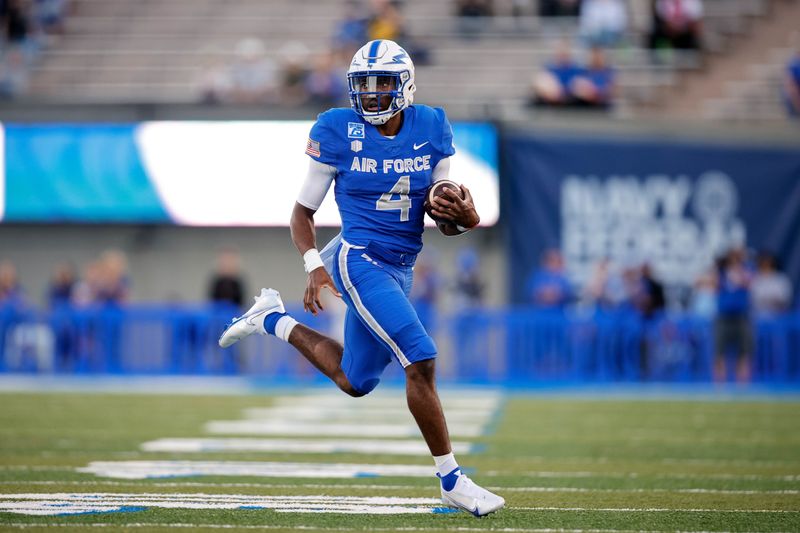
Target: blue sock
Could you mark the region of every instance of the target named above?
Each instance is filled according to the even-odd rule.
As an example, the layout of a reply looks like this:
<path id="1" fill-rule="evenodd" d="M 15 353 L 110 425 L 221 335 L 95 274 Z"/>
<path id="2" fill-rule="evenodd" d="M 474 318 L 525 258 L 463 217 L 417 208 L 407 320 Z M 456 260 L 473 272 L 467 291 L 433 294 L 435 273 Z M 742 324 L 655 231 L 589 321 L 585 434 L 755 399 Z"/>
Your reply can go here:
<path id="1" fill-rule="evenodd" d="M 287 313 L 281 313 L 276 312 L 268 314 L 265 318 L 263 324 L 266 332 L 272 335 L 275 335 L 275 328 L 277 323 L 279 319 L 287 315 Z"/>
<path id="2" fill-rule="evenodd" d="M 440 476 L 442 486 L 445 491 L 449 491 L 453 489 L 457 481 L 458 477 L 461 473 L 460 468 L 456 468 L 444 477 Z"/>

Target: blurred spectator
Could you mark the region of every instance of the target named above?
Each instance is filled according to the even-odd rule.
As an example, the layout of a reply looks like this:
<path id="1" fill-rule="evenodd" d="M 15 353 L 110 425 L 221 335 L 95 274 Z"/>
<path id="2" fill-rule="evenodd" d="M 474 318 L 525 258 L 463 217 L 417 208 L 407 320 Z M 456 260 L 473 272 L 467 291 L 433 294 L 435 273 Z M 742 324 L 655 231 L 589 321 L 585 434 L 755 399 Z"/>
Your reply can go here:
<path id="1" fill-rule="evenodd" d="M 56 265 L 48 289 L 48 301 L 51 308 L 55 308 L 73 304 L 73 293 L 77 283 L 75 270 L 72 264 L 65 262 Z"/>
<path id="2" fill-rule="evenodd" d="M 576 17 L 580 14 L 581 4 L 581 0 L 539 0 L 539 15 L 543 17 Z"/>
<path id="3" fill-rule="evenodd" d="M 586 44 L 592 47 L 609 47 L 618 45 L 622 40 L 628 26 L 628 15 L 627 8 L 623 0 L 583 0 L 580 16 L 580 35 Z"/>
<path id="4" fill-rule="evenodd" d="M 457 274 L 455 285 L 457 307 L 462 310 L 482 306 L 485 286 L 480 273 L 480 266 L 479 257 L 476 251 L 472 248 L 465 248 L 459 251 L 456 261 Z"/>
<path id="5" fill-rule="evenodd" d="M 16 267 L 10 260 L 2 260 L 0 263 L 0 306 L 18 306 L 24 304 L 24 297 L 23 290 L 19 282 Z"/>
<path id="6" fill-rule="evenodd" d="M 581 73 L 581 68 L 575 60 L 569 42 L 563 41 L 557 45 L 553 60 L 547 64 L 544 69 L 535 75 L 532 84 L 532 92 L 529 104 L 543 106 L 567 106 L 572 105 L 574 100 L 571 90 L 572 83 L 576 76 Z"/>
<path id="7" fill-rule="evenodd" d="M 779 270 L 776 257 L 768 252 L 761 252 L 757 259 L 757 270 L 750 285 L 753 309 L 756 316 L 765 317 L 778 315 L 788 310 L 791 306 L 792 290 L 792 285 L 788 276 Z"/>
<path id="8" fill-rule="evenodd" d="M 95 303 L 99 294 L 102 281 L 102 267 L 99 260 L 96 260 L 88 262 L 84 267 L 82 276 L 73 289 L 73 302 L 80 307 L 86 307 Z"/>
<path id="9" fill-rule="evenodd" d="M 63 33 L 63 27 L 68 8 L 68 0 L 33 0 L 33 4 L 32 8 L 35 22 L 39 31 L 50 36 Z"/>
<path id="10" fill-rule="evenodd" d="M 783 95 L 787 110 L 790 116 L 796 118 L 800 117 L 800 50 L 798 50 L 788 64 L 785 73 L 783 83 Z"/>
<path id="11" fill-rule="evenodd" d="M 587 305 L 594 308 L 599 309 L 607 307 L 606 298 L 606 288 L 610 274 L 611 263 L 608 258 L 604 258 L 593 265 L 591 273 L 582 290 L 582 302 Z"/>
<path id="12" fill-rule="evenodd" d="M 531 4 L 531 0 L 512 0 L 511 13 L 513 17 L 518 18 L 524 16 L 529 12 L 529 8 Z"/>
<path id="13" fill-rule="evenodd" d="M 243 277 L 241 271 L 241 267 L 240 256 L 237 250 L 233 248 L 224 248 L 218 253 L 216 268 L 215 272 L 209 284 L 208 299 L 215 303 L 222 304 L 228 303 L 239 308 L 243 306 L 245 293 Z"/>
<path id="14" fill-rule="evenodd" d="M 664 48 L 671 48 L 685 50 L 696 50 L 701 48 L 703 5 L 701 0 L 653 0 L 653 24 L 652 31 L 649 37 L 649 47 L 653 49 Z"/>
<path id="15" fill-rule="evenodd" d="M 296 41 L 290 41 L 281 48 L 280 55 L 282 61 L 281 66 L 280 99 L 281 105 L 296 106 L 304 104 L 308 101 L 309 95 L 306 86 L 309 73 L 307 66 L 309 54 L 308 50 L 303 43 Z"/>
<path id="16" fill-rule="evenodd" d="M 654 277 L 651 266 L 647 263 L 644 263 L 641 268 L 641 283 L 642 287 L 638 304 L 639 311 L 644 318 L 649 320 L 655 317 L 665 309 L 665 297 L 663 284 Z"/>
<path id="17" fill-rule="evenodd" d="M 389 0 L 371 0 L 372 16 L 368 23 L 367 30 L 367 40 L 386 39 L 396 41 L 402 41 L 402 38 L 405 34 L 404 25 L 404 21 L 396 5 Z"/>
<path id="18" fill-rule="evenodd" d="M 224 69 L 213 69 L 206 74 L 203 81 L 206 85 L 203 88 L 204 99 L 209 102 L 216 102 L 242 104 L 269 103 L 276 101 L 278 94 L 278 73 L 274 62 L 265 55 L 265 47 L 261 40 L 254 38 L 245 38 L 238 42 L 235 51 L 235 56 L 231 65 Z"/>
<path id="19" fill-rule="evenodd" d="M 30 29 L 30 19 L 29 4 L 24 0 L 5 0 L 0 3 L 0 21 L 2 21 L 2 34 L 6 42 L 11 44 L 24 45 L 28 37 Z"/>
<path id="20" fill-rule="evenodd" d="M 703 273 L 695 280 L 689 304 L 689 312 L 695 316 L 708 319 L 712 318 L 716 315 L 717 305 L 717 276 L 715 271 L 710 270 Z"/>
<path id="21" fill-rule="evenodd" d="M 333 33 L 333 44 L 334 52 L 349 60 L 360 47 L 368 40 L 367 35 L 367 31 L 370 18 L 370 14 L 361 0 L 346 0 L 344 4 L 344 13 L 343 17 L 337 24 Z"/>
<path id="22" fill-rule="evenodd" d="M 615 310 L 621 308 L 629 298 L 621 275 L 608 258 L 599 261 L 594 265 L 593 270 L 583 289 L 583 301 L 598 310 Z"/>
<path id="23" fill-rule="evenodd" d="M 68 262 L 58 263 L 54 269 L 48 288 L 47 295 L 49 307 L 53 312 L 50 323 L 55 343 L 54 349 L 57 367 L 62 370 L 72 370 L 76 362 L 75 352 L 76 342 L 76 333 L 71 314 L 71 310 L 74 303 L 74 292 L 77 282 L 74 266 Z"/>
<path id="24" fill-rule="evenodd" d="M 307 75 L 305 88 L 311 102 L 324 106 L 329 106 L 344 103 L 346 91 L 345 83 L 344 68 L 339 66 L 335 61 L 335 57 L 332 53 L 326 52 L 318 55 L 314 62 L 313 70 Z"/>
<path id="25" fill-rule="evenodd" d="M 97 303 L 109 305 L 116 305 L 124 303 L 128 300 L 130 281 L 128 275 L 127 258 L 123 252 L 118 250 L 108 250 L 101 255 L 98 263 L 99 267 L 99 286 L 94 298 Z"/>
<path id="26" fill-rule="evenodd" d="M 487 17 L 493 15 L 493 9 L 492 0 L 456 0 L 457 15 L 461 17 Z"/>
<path id="27" fill-rule="evenodd" d="M 728 349 L 734 348 L 737 356 L 737 381 L 746 382 L 750 380 L 750 356 L 753 348 L 751 326 L 749 317 L 750 305 L 750 291 L 751 275 L 745 262 L 745 253 L 743 249 L 736 248 L 731 250 L 719 261 L 717 315 L 715 326 L 716 356 L 714 370 L 714 377 L 717 382 L 727 380 L 726 357 Z"/>
<path id="28" fill-rule="evenodd" d="M 480 33 L 485 24 L 484 18 L 492 16 L 493 12 L 492 0 L 456 0 L 456 12 L 458 16 L 459 29 L 462 36 L 466 37 L 475 36 Z"/>
<path id="29" fill-rule="evenodd" d="M 658 324 L 658 320 L 665 307 L 664 287 L 654 276 L 649 263 L 643 263 L 640 269 L 639 276 L 640 286 L 637 290 L 635 304 L 646 332 L 640 343 L 640 378 L 645 379 L 650 378 L 654 369 L 658 364 L 658 359 L 666 355 L 658 350 L 669 335 L 664 329 L 653 347 L 649 341 L 650 333 Z"/>
<path id="30" fill-rule="evenodd" d="M 629 262 L 622 268 L 621 275 L 621 289 L 620 293 L 622 298 L 619 305 L 619 309 L 629 313 L 640 314 L 640 303 L 643 298 L 643 293 L 644 287 L 642 279 L 642 271 L 638 263 Z"/>
<path id="31" fill-rule="evenodd" d="M 617 92 L 616 77 L 613 68 L 608 64 L 605 51 L 595 46 L 590 52 L 590 57 L 587 67 L 583 70 L 572 80 L 571 87 L 576 105 L 580 107 L 608 109 L 612 106 Z"/>
<path id="32" fill-rule="evenodd" d="M 530 302 L 538 308 L 554 310 L 562 310 L 573 300 L 573 288 L 566 275 L 563 257 L 560 251 L 556 249 L 548 249 L 543 255 L 540 268 L 535 271 L 528 279 L 525 290 Z"/>
<path id="33" fill-rule="evenodd" d="M 219 60 L 214 57 L 214 51 L 206 48 L 201 55 L 203 64 L 200 68 L 195 80 L 195 84 L 199 99 L 202 103 L 211 104 L 220 103 L 229 83 L 228 79 L 226 66 L 222 65 Z"/>
<path id="34" fill-rule="evenodd" d="M 13 45 L 6 49 L 0 58 L 0 98 L 13 98 L 27 91 L 29 84 L 29 72 L 24 53 L 22 49 L 19 45 Z"/>
<path id="35" fill-rule="evenodd" d="M 428 333 L 433 335 L 436 330 L 437 307 L 441 286 L 441 278 L 436 269 L 436 262 L 430 258 L 431 251 L 419 257 L 414 268 L 414 279 L 410 299 L 423 325 Z"/>

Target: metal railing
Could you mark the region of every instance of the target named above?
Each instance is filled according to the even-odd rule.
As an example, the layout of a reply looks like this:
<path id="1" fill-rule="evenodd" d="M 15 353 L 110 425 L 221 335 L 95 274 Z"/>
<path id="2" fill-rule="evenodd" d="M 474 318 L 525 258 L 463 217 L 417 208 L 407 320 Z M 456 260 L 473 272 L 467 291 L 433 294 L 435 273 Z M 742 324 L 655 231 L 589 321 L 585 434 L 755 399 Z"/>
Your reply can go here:
<path id="1" fill-rule="evenodd" d="M 646 320 L 634 313 L 618 312 L 587 315 L 517 308 L 497 310 L 476 310 L 438 318 L 434 335 L 440 350 L 439 373 L 444 379 L 478 383 L 513 384 L 564 382 L 587 383 L 652 381 L 661 382 L 711 382 L 715 356 L 713 321 L 690 316 L 667 316 Z M 65 307 L 45 312 L 0 306 L 0 372 L 22 372 L 88 374 L 248 375 L 287 381 L 324 381 L 323 377 L 288 345 L 272 337 L 253 336 L 226 350 L 219 349 L 216 341 L 226 322 L 239 311 L 228 307 L 163 305 L 80 308 Z M 753 321 L 752 373 L 755 381 L 769 383 L 800 383 L 800 313 Z M 324 314 L 314 317 L 301 312 L 297 305 L 288 309 L 309 326 L 327 333 L 341 323 Z M 401 371 L 390 367 L 386 379 L 400 378 Z M 733 369 L 736 354 L 728 354 Z"/>

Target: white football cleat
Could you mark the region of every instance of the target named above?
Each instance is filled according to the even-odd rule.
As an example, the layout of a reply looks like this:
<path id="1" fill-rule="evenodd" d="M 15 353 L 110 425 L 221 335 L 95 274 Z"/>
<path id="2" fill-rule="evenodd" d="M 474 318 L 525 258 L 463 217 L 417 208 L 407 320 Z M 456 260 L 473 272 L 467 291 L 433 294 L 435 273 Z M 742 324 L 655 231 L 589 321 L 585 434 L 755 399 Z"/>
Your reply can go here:
<path id="1" fill-rule="evenodd" d="M 255 303 L 246 313 L 239 317 L 235 317 L 223 332 L 218 341 L 220 346 L 225 348 L 254 333 L 258 333 L 262 335 L 267 334 L 263 327 L 263 322 L 266 315 L 276 312 L 285 313 L 285 309 L 282 301 L 279 292 L 273 289 L 262 288 L 260 295 L 254 297 Z"/>
<path id="2" fill-rule="evenodd" d="M 477 517 L 481 517 L 501 509 L 505 504 L 505 499 L 477 485 L 464 474 L 460 473 L 455 484 L 452 489 L 448 491 L 441 487 L 441 491 L 442 501 L 447 505 L 467 511 Z"/>

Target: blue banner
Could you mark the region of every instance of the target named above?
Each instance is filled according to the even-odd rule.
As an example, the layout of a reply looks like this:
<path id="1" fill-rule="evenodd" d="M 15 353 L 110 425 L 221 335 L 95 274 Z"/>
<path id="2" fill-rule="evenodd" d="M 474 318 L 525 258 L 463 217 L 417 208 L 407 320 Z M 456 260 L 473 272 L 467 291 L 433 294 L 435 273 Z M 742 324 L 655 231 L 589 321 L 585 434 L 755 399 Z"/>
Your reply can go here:
<path id="1" fill-rule="evenodd" d="M 151 223 L 170 222 L 141 162 L 133 134 L 135 127 L 130 125 L 31 125 L 5 125 L 5 177 L 6 185 L 5 220 L 19 222 L 67 221 L 72 222 L 146 222 Z"/>
<path id="2" fill-rule="evenodd" d="M 775 252 L 797 287 L 800 280 L 800 148 L 776 148 L 648 139 L 559 137 L 527 132 L 508 134 L 502 143 L 505 175 L 501 206 L 510 241 L 510 299 L 522 304 L 526 296 L 516 288 L 523 287 L 527 277 L 538 265 L 542 252 L 550 247 L 562 249 L 570 277 L 580 285 L 588 278 L 594 265 L 605 257 L 618 264 L 649 262 L 666 285 L 688 285 L 713 264 L 714 257 L 732 246 L 741 245 Z"/>

